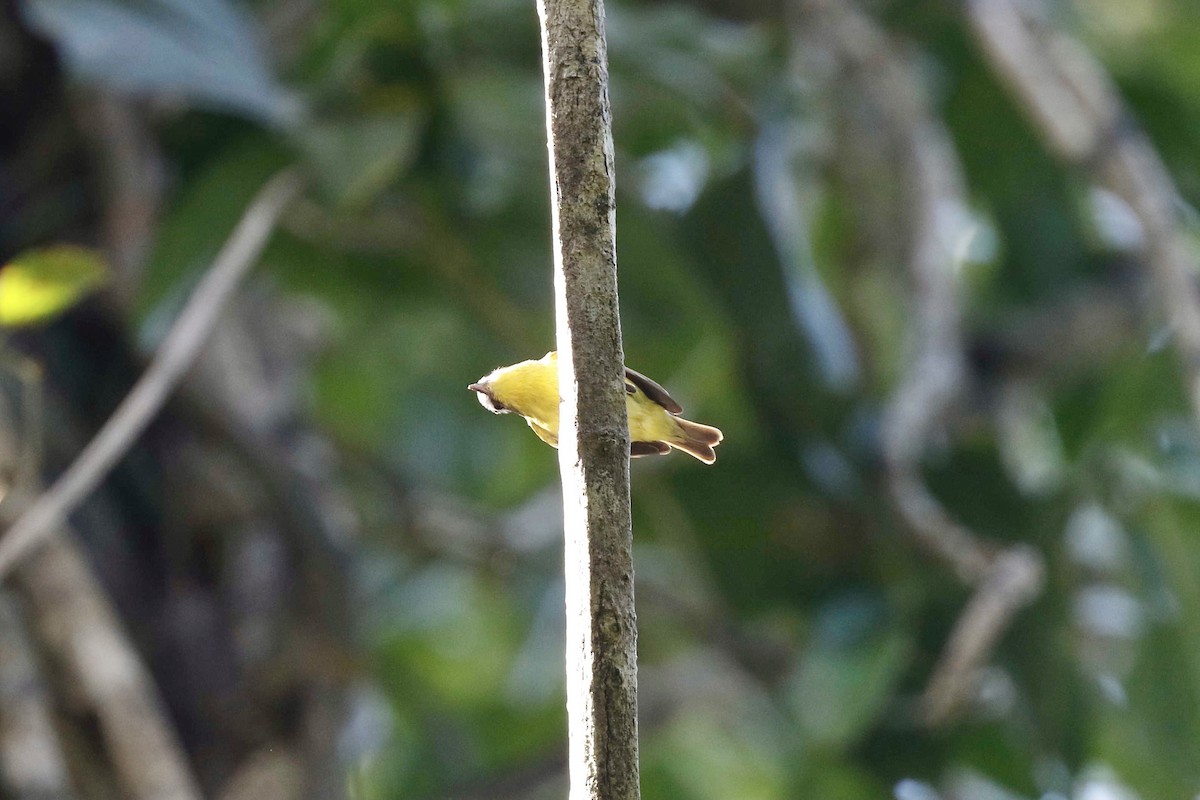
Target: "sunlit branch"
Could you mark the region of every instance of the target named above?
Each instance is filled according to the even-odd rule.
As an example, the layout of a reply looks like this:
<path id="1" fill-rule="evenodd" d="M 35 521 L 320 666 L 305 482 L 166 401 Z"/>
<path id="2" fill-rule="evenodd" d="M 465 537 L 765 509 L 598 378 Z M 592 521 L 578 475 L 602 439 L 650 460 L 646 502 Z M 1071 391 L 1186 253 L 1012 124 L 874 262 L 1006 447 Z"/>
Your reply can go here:
<path id="1" fill-rule="evenodd" d="M 639 797 L 636 640 L 629 485 L 629 438 L 623 376 L 623 355 L 617 293 L 615 238 L 614 164 L 602 0 L 540 0 L 538 6 L 542 25 L 555 259 L 556 331 L 562 401 L 559 438 L 564 507 L 567 693 L 571 800 L 628 800 Z"/>

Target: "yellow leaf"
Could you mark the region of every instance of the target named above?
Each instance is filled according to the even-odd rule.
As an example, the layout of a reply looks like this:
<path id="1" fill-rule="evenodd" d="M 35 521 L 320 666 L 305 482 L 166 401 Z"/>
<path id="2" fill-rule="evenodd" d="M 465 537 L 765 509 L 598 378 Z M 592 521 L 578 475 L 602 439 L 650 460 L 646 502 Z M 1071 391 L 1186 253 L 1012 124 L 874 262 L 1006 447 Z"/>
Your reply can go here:
<path id="1" fill-rule="evenodd" d="M 105 261 L 96 250 L 72 245 L 55 245 L 26 251 L 0 269 L 0 327 L 17 327 L 48 320 L 65 310 L 103 283 L 106 277 Z"/>

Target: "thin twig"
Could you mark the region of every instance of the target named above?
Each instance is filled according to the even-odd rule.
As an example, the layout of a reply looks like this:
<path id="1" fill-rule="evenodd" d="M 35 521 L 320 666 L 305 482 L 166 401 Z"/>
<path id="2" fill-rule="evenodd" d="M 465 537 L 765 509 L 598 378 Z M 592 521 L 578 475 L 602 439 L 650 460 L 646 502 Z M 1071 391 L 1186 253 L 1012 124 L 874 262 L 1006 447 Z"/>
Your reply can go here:
<path id="1" fill-rule="evenodd" d="M 190 298 L 176 322 L 163 341 L 144 375 L 64 474 L 20 516 L 0 541 L 0 580 L 4 579 L 18 562 L 54 532 L 85 497 L 95 489 L 156 414 L 194 360 L 238 284 L 260 255 L 282 211 L 300 190 L 299 176 L 287 171 L 273 178 L 258 194 Z"/>

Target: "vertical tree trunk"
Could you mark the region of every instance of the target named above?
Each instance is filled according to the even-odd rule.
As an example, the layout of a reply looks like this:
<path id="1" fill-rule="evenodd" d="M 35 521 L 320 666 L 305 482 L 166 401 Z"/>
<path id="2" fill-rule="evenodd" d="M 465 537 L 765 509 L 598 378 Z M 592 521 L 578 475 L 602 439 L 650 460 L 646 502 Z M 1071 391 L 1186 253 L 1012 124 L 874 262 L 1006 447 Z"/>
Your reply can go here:
<path id="1" fill-rule="evenodd" d="M 538 0 L 543 39 L 555 257 L 556 314 L 562 403 L 559 441 L 564 503 L 567 640 L 566 656 L 572 800 L 639 798 L 636 683 L 636 622 L 634 609 L 629 490 L 629 438 L 625 404 L 622 345 L 617 297 L 613 157 L 602 0 Z"/>

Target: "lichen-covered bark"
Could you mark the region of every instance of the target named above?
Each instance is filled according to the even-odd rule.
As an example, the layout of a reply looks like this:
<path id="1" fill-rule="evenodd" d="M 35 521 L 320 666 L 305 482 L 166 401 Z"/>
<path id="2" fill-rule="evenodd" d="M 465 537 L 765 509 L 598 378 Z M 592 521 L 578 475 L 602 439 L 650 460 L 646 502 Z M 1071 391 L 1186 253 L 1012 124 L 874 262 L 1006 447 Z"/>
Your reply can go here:
<path id="1" fill-rule="evenodd" d="M 562 402 L 560 457 L 564 497 L 567 628 L 567 693 L 570 728 L 571 799 L 639 798 L 637 752 L 636 644 L 629 494 L 629 444 L 623 385 L 623 359 L 616 284 L 613 154 L 601 0 L 539 0 L 543 39 L 555 247 L 556 316 Z"/>

